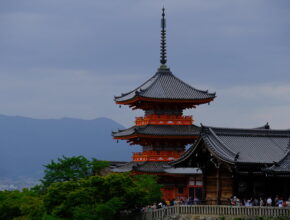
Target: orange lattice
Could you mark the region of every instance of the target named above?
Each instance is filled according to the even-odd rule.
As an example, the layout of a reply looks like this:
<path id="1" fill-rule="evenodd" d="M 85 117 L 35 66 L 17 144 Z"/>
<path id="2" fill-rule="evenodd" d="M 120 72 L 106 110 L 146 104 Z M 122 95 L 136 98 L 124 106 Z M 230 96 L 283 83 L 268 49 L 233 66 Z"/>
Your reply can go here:
<path id="1" fill-rule="evenodd" d="M 145 152 L 141 152 L 133 153 L 133 161 L 137 162 L 140 161 L 170 161 L 178 159 L 184 152 L 182 151 L 176 152 L 178 151 L 143 151 Z"/>
<path id="2" fill-rule="evenodd" d="M 193 123 L 193 121 L 192 116 L 184 116 L 166 115 L 146 115 L 148 116 L 140 117 L 136 117 L 136 121 L 135 122 L 136 126 L 149 125 L 147 124 L 158 125 L 192 125 Z"/>

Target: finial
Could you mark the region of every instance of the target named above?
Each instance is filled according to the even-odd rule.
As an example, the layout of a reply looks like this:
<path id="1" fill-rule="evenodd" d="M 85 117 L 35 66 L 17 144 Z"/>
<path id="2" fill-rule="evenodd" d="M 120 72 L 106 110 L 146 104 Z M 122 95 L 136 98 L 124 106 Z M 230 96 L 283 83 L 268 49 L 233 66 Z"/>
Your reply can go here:
<path id="1" fill-rule="evenodd" d="M 166 56 L 166 29 L 165 31 L 166 26 L 165 13 L 165 9 L 163 5 L 162 11 L 161 28 L 161 43 L 160 58 L 161 58 L 160 60 L 161 66 L 165 65 L 167 61 Z"/>

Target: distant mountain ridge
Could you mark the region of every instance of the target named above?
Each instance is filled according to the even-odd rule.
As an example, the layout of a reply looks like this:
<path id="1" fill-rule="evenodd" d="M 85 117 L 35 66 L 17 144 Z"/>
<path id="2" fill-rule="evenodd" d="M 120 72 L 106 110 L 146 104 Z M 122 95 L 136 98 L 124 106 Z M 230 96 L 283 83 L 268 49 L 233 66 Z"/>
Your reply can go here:
<path id="1" fill-rule="evenodd" d="M 48 163 L 52 160 L 62 156 L 75 156 L 82 155 L 88 158 L 94 157 L 101 160 L 128 161 L 131 159 L 131 152 L 138 150 L 129 146 L 125 142 L 117 143 L 111 136 L 111 131 L 124 128 L 122 125 L 108 118 L 99 118 L 91 120 L 86 120 L 70 118 L 54 119 L 34 119 L 25 117 L 0 115 L 0 178 L 9 177 L 17 177 L 21 176 L 40 177 L 43 175 L 43 165 Z"/>

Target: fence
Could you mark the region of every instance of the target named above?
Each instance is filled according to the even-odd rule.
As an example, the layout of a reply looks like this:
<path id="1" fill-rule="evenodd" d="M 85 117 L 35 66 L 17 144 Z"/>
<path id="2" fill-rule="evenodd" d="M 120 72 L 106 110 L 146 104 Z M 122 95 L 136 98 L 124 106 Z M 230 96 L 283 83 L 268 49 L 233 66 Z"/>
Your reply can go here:
<path id="1" fill-rule="evenodd" d="M 226 216 L 249 217 L 257 217 L 261 216 L 266 217 L 271 217 L 286 216 L 290 217 L 290 208 L 270 207 L 254 207 L 234 206 L 212 205 L 181 205 L 179 206 L 172 206 L 151 211 L 144 212 L 140 214 L 136 215 L 132 218 L 122 218 L 125 219 L 129 219 L 152 220 L 159 220 L 169 216 L 182 215 L 206 216 L 220 216 L 218 217 Z"/>

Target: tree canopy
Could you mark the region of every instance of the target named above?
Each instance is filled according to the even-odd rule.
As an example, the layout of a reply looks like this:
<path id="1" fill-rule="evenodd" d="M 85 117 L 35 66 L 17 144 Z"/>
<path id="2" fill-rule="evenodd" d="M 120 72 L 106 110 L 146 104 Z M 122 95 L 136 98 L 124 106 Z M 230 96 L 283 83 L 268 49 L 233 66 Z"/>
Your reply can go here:
<path id="1" fill-rule="evenodd" d="M 73 181 L 76 180 L 99 174 L 103 168 L 110 166 L 107 161 L 100 161 L 93 158 L 91 161 L 86 158 L 82 156 L 67 157 L 63 156 L 62 158 L 58 158 L 56 161 L 52 160 L 50 164 L 44 165 L 45 169 L 44 171 L 45 175 L 41 180 L 41 182 L 45 188 L 46 188 L 55 182 Z"/>
<path id="2" fill-rule="evenodd" d="M 70 219 L 81 220 L 105 220 L 116 219 L 118 214 L 121 210 L 132 210 L 159 201 L 161 197 L 160 185 L 157 182 L 156 177 L 145 175 L 131 175 L 128 173 L 113 173 L 103 176 L 99 175 L 102 169 L 108 166 L 108 162 L 99 161 L 95 159 L 90 161 L 81 156 L 79 157 L 63 157 L 56 160 L 45 166 L 45 174 L 39 186 L 30 190 L 26 189 L 22 191 L 0 191 L 0 220 L 6 220 L 10 219 L 19 220 L 37 219 L 48 220 L 65 220 Z M 45 188 L 45 190 L 37 190 L 40 188 Z"/>

